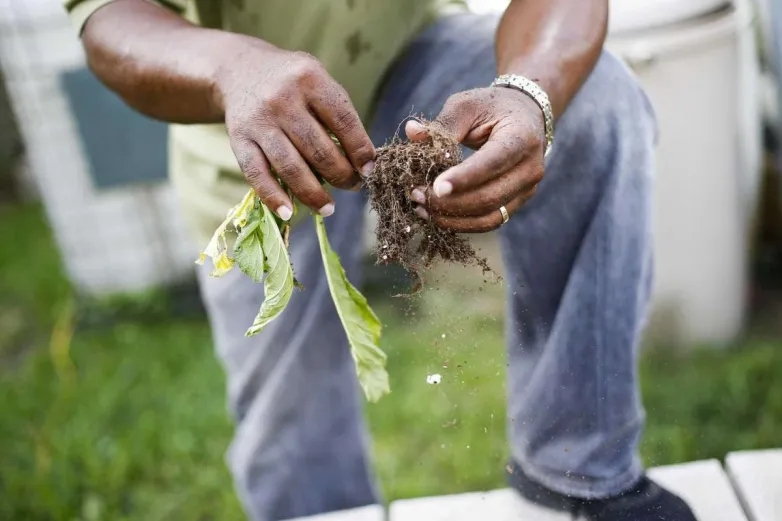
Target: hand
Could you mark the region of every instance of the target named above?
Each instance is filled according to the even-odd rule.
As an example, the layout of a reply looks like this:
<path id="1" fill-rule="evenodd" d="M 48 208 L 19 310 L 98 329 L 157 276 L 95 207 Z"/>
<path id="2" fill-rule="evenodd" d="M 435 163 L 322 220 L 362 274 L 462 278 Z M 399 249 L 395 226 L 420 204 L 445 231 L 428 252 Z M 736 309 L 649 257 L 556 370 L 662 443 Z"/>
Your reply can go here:
<path id="1" fill-rule="evenodd" d="M 450 97 L 435 121 L 454 139 L 477 151 L 465 160 L 437 177 L 432 187 L 420 187 L 412 191 L 411 199 L 419 204 L 416 210 L 419 217 L 430 220 L 443 228 L 465 233 L 487 232 L 502 226 L 502 216 L 499 209 L 503 204 L 511 215 L 533 196 L 544 172 L 545 124 L 541 109 L 530 97 L 520 91 L 501 87 L 490 87 L 461 92 Z M 426 140 L 426 129 L 417 121 L 408 121 L 405 132 L 411 140 Z"/>
<path id="2" fill-rule="evenodd" d="M 347 189 L 359 189 L 362 181 L 357 172 L 368 173 L 372 170 L 375 150 L 347 93 L 326 71 L 316 59 L 305 53 L 284 51 L 260 41 L 252 40 L 234 53 L 237 58 L 219 72 L 216 87 L 224 107 L 225 119 L 233 151 L 246 178 L 263 202 L 285 221 L 291 218 L 292 202 L 276 178 L 275 173 L 302 203 L 325 217 L 334 213 L 333 200 L 313 173 L 313 168 L 332 186 Z M 326 131 L 331 131 L 339 140 L 344 150 L 344 156 Z"/>

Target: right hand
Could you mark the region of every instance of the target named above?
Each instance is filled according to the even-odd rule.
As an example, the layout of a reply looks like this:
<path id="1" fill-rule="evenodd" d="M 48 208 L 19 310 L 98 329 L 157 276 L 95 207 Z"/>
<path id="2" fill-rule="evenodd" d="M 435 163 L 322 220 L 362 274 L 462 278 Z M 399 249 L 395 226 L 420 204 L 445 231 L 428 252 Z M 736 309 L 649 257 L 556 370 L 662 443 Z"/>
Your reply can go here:
<path id="1" fill-rule="evenodd" d="M 367 174 L 372 170 L 375 150 L 347 93 L 326 71 L 322 64 L 307 53 L 284 51 L 263 42 L 242 37 L 240 48 L 233 53 L 234 59 L 222 65 L 216 77 L 216 89 L 225 114 L 225 120 L 233 151 L 248 182 L 265 204 L 284 220 L 291 219 L 293 203 L 277 180 L 275 174 L 285 183 L 295 197 L 320 215 L 327 216 L 334 212 L 333 200 L 313 173 L 312 168 L 334 187 L 357 190 L 363 181 L 358 173 Z M 328 134 L 328 129 L 338 138 L 344 150 L 344 156 Z"/>

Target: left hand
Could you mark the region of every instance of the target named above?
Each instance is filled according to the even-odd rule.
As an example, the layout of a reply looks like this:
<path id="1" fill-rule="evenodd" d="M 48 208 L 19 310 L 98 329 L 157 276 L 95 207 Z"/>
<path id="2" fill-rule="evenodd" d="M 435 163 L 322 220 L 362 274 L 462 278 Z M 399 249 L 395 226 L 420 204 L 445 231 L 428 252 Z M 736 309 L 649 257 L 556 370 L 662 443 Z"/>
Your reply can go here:
<path id="1" fill-rule="evenodd" d="M 411 199 L 418 204 L 416 212 L 420 217 L 431 221 L 443 228 L 465 233 L 489 232 L 502 225 L 502 215 L 499 209 L 503 204 L 511 215 L 533 196 L 544 172 L 545 126 L 542 111 L 532 98 L 520 91 L 502 87 L 488 87 L 458 93 L 450 97 L 435 121 L 455 140 L 477 151 L 465 160 L 437 177 L 432 187 L 418 187 L 412 192 Z M 415 121 L 409 121 L 406 126 L 407 137 L 412 140 L 422 140 L 427 138 L 425 127 Z"/>

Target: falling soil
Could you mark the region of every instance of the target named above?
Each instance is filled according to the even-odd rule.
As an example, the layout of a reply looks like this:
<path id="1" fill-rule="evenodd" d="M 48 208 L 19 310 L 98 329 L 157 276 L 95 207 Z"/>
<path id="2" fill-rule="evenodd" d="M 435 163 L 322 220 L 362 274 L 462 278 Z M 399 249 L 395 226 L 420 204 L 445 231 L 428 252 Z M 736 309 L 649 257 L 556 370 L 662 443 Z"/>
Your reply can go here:
<path id="1" fill-rule="evenodd" d="M 462 161 L 461 151 L 457 143 L 447 136 L 433 123 L 418 120 L 427 128 L 429 139 L 419 142 L 403 141 L 396 137 L 378 150 L 374 169 L 366 182 L 371 206 L 378 216 L 376 232 L 376 251 L 379 264 L 397 263 L 418 279 L 419 286 L 423 279 L 423 273 L 438 259 L 480 267 L 484 272 L 492 272 L 486 260 L 478 255 L 468 240 L 452 231 L 443 229 L 432 223 L 418 217 L 414 212 L 416 204 L 409 198 L 413 188 L 425 186 L 430 187 L 437 176 Z"/>

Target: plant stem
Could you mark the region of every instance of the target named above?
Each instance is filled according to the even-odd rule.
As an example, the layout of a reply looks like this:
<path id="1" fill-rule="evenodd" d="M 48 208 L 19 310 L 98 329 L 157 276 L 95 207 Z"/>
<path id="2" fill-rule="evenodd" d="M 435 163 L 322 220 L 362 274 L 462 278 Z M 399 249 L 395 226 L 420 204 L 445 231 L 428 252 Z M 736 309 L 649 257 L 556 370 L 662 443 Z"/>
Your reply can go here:
<path id="1" fill-rule="evenodd" d="M 291 227 L 290 224 L 285 223 L 282 228 L 282 232 L 283 242 L 286 249 L 289 249 L 289 245 L 290 231 Z"/>

